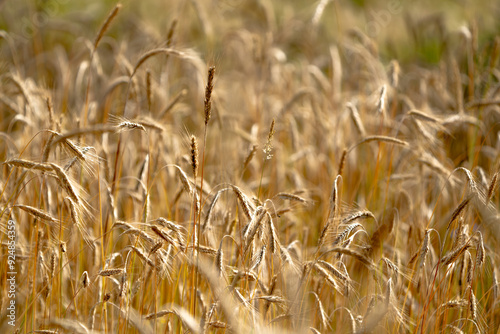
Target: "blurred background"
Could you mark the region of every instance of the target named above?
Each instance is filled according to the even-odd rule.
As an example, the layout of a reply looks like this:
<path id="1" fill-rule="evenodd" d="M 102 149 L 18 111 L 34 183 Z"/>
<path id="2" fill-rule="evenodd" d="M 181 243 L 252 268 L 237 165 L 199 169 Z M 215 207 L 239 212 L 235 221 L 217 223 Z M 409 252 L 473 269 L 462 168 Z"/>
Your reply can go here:
<path id="1" fill-rule="evenodd" d="M 459 36 L 461 27 L 470 23 L 476 26 L 479 32 L 478 43 L 492 39 L 499 30 L 500 1 L 408 1 L 400 0 L 378 1 L 318 1 L 222 0 L 158 1 L 147 0 L 143 1 L 122 1 L 123 8 L 119 18 L 112 26 L 109 35 L 120 36 L 118 41 L 134 41 L 134 47 L 138 51 L 165 44 L 172 21 L 177 20 L 175 45 L 193 47 L 208 60 L 226 59 L 228 51 L 228 39 L 240 28 L 259 34 L 272 33 L 274 44 L 283 50 L 288 57 L 297 58 L 320 59 L 331 43 L 339 43 L 350 33 L 357 31 L 365 34 L 377 42 L 380 54 L 387 59 L 397 58 L 403 63 L 418 60 L 425 63 L 435 63 L 445 48 L 460 47 Z M 33 48 L 50 48 L 57 44 L 69 49 L 84 38 L 92 40 L 102 22 L 116 1 L 75 1 L 63 0 L 15 1 L 3 0 L 0 4 L 0 28 L 28 43 L 33 43 Z M 443 36 L 457 35 L 457 45 L 442 45 Z"/>

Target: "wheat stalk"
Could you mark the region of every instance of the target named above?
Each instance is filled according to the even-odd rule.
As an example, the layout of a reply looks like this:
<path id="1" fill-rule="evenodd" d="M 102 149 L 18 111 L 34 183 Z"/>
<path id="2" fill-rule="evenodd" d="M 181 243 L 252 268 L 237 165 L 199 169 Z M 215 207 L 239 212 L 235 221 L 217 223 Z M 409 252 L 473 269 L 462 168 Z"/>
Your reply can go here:
<path id="1" fill-rule="evenodd" d="M 38 163 L 27 160 L 21 159 L 11 159 L 7 161 L 6 160 L 5 164 L 23 168 L 30 169 L 38 170 L 44 172 L 50 172 L 53 170 L 51 166 L 47 164 L 43 163 Z"/>
<path id="2" fill-rule="evenodd" d="M 50 164 L 50 165 L 55 173 L 56 173 L 57 177 L 59 180 L 61 185 L 66 191 L 71 199 L 72 200 L 73 200 L 75 204 L 79 206 L 81 205 L 81 201 L 74 186 L 73 185 L 68 176 L 62 168 L 57 165 L 53 163 Z"/>
<path id="3" fill-rule="evenodd" d="M 42 220 L 47 221 L 53 223 L 57 223 L 60 221 L 58 220 L 47 213 L 37 208 L 26 205 L 21 204 L 17 204 L 13 206 L 19 208 L 28 213 L 34 217 L 39 218 Z"/>
<path id="4" fill-rule="evenodd" d="M 105 269 L 101 270 L 98 274 L 100 276 L 106 276 L 104 277 L 111 276 L 121 275 L 124 273 L 124 269 L 122 268 L 113 268 L 109 269 Z"/>

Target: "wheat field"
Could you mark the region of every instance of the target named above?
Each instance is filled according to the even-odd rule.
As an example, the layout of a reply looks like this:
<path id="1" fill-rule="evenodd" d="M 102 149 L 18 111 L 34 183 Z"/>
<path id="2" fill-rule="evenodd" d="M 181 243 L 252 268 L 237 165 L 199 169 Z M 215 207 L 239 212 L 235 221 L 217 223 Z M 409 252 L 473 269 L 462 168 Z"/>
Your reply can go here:
<path id="1" fill-rule="evenodd" d="M 500 6 L 493 1 L 361 1 L 181 0 L 132 2 L 51 0 L 18 2 L 0 0 L 0 333 L 498 333 L 500 318 L 498 281 L 500 229 L 498 182 L 500 167 L 500 40 L 498 18 Z"/>

